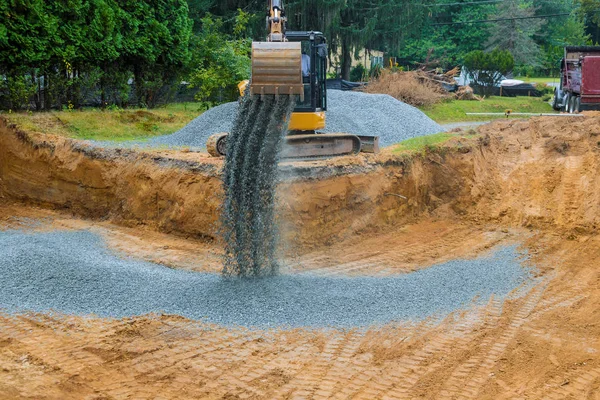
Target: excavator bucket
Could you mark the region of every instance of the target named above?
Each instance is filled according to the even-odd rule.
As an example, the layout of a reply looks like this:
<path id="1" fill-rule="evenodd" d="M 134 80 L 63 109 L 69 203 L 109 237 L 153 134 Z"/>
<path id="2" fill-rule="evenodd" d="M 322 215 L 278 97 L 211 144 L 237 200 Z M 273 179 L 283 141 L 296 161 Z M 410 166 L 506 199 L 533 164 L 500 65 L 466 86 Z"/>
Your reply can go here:
<path id="1" fill-rule="evenodd" d="M 297 42 L 292 43 L 288 42 L 252 42 L 252 75 L 250 87 L 250 95 L 299 95 L 302 102 L 304 99 L 304 88 L 302 80 L 301 51 L 301 43 Z"/>

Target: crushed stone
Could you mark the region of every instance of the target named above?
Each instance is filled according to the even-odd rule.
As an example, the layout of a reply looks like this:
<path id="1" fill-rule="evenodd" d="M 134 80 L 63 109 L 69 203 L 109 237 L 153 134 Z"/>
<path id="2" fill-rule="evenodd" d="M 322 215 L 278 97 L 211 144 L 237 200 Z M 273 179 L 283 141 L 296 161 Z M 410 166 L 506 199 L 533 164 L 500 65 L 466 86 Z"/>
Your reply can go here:
<path id="1" fill-rule="evenodd" d="M 348 133 L 367 136 L 379 136 L 381 146 L 385 147 L 411 138 L 433 134 L 445 131 L 445 129 L 428 117 L 421 111 L 388 95 L 367 93 L 350 91 L 328 90 L 328 108 L 326 114 L 326 128 L 321 132 L 328 133 Z M 143 143 L 127 143 L 111 144 L 104 142 L 100 144 L 111 146 L 130 146 L 168 148 L 180 148 L 187 147 L 193 150 L 203 150 L 209 136 L 222 132 L 231 132 L 239 105 L 238 102 L 231 102 L 209 109 L 180 130 L 172 134 L 153 138 Z"/>
<path id="2" fill-rule="evenodd" d="M 374 326 L 402 320 L 422 320 L 432 316 L 441 317 L 470 305 L 475 301 L 486 304 L 492 296 L 502 300 L 516 288 L 532 282 L 532 271 L 522 266 L 525 256 L 514 246 L 497 247 L 488 255 L 474 259 L 455 260 L 403 275 L 386 277 L 321 277 L 314 275 L 284 275 L 255 279 L 239 279 L 225 278 L 219 275 L 178 270 L 116 254 L 106 247 L 101 237 L 89 231 L 60 231 L 35 233 L 19 230 L 0 231 L 0 309 L 15 313 L 28 311 L 47 312 L 54 311 L 78 315 L 94 314 L 101 317 L 124 317 L 163 312 L 227 326 L 240 326 L 260 328 L 305 327 L 333 327 L 342 328 Z"/>

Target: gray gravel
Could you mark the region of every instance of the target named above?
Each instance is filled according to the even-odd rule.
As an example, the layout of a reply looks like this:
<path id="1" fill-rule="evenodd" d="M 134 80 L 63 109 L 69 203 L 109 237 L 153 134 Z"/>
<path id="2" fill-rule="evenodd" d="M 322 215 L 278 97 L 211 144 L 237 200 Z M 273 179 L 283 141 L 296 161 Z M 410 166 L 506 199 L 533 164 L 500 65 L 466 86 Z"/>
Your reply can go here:
<path id="1" fill-rule="evenodd" d="M 169 147 L 180 147 L 205 148 L 206 141 L 208 137 L 216 133 L 225 132 L 231 132 L 238 108 L 238 102 L 230 102 L 214 107 L 206 111 L 183 128 L 172 134 L 158 137 L 151 139 L 145 143 L 147 146 L 156 147 L 166 146 Z"/>
<path id="2" fill-rule="evenodd" d="M 328 92 L 328 104 L 326 132 L 341 132 L 362 135 L 380 136 L 380 146 L 388 146 L 412 138 L 441 132 L 445 130 L 418 109 L 395 99 L 389 95 L 377 94 L 368 94 L 360 92 L 332 90 Z"/>
<path id="3" fill-rule="evenodd" d="M 370 277 L 328 277 L 283 275 L 259 279 L 224 278 L 219 275 L 176 270 L 130 258 L 117 256 L 107 249 L 100 237 L 87 231 L 32 233 L 12 230 L 0 232 L 0 308 L 12 312 L 53 310 L 70 314 L 122 317 L 157 312 L 164 312 L 220 324 L 261 328 L 276 327 L 363 327 L 401 320 L 419 320 L 432 316 L 441 317 L 470 304 L 475 298 L 484 303 L 492 295 L 502 298 L 516 287 L 533 279 L 529 271 L 521 266 L 523 255 L 518 253 L 515 247 L 500 247 L 487 257 L 473 260 L 457 260 L 401 276 L 380 278 Z"/>
<path id="4" fill-rule="evenodd" d="M 326 115 L 326 128 L 324 132 L 336 133 L 340 132 L 361 135 L 380 136 L 380 146 L 388 146 L 410 138 L 432 134 L 444 131 L 442 127 L 416 108 L 399 101 L 388 95 L 336 90 L 328 90 L 328 109 Z M 179 131 L 172 134 L 151 139 L 140 146 L 161 147 L 189 147 L 193 149 L 204 149 L 207 138 L 214 133 L 231 131 L 238 107 L 238 102 L 231 102 L 215 107 L 205 112 Z"/>

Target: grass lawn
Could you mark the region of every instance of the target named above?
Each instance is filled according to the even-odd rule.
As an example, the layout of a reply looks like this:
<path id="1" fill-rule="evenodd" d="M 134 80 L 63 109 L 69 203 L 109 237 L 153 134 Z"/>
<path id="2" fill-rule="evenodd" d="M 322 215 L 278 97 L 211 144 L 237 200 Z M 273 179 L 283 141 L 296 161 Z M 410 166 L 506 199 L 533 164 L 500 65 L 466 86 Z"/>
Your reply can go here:
<path id="1" fill-rule="evenodd" d="M 419 137 L 414 138 L 406 140 L 397 144 L 393 146 L 392 152 L 395 154 L 405 153 L 422 152 L 425 148 L 441 144 L 445 142 L 456 135 L 456 134 L 442 132 L 436 134 Z"/>
<path id="2" fill-rule="evenodd" d="M 484 112 L 503 113 L 507 110 L 511 110 L 514 112 L 537 113 L 553 113 L 554 111 L 550 105 L 539 98 L 531 97 L 489 97 L 482 101 L 472 100 L 452 100 L 421 108 L 422 111 L 435 121 L 439 123 L 448 123 L 466 121 L 486 121 L 504 117 L 501 116 L 486 115 L 480 116 L 469 116 L 465 114 L 468 112 Z"/>
<path id="3" fill-rule="evenodd" d="M 29 113 L 25 112 L 11 113 L 1 112 L 3 116 L 26 131 L 65 136 L 78 139 L 86 139 L 119 141 L 147 139 L 154 136 L 172 133 L 187 125 L 190 121 L 202 113 L 197 103 L 178 103 L 168 105 L 164 107 L 150 110 L 144 109 L 111 110 L 87 109 L 71 111 L 57 111 L 37 113 Z"/>

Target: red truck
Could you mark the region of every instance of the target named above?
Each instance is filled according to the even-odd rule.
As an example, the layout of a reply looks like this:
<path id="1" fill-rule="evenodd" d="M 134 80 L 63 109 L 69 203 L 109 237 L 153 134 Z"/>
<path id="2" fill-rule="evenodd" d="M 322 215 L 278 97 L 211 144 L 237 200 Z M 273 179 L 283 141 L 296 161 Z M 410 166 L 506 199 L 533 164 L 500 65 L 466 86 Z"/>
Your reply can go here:
<path id="1" fill-rule="evenodd" d="M 600 110 L 600 46 L 569 46 L 565 48 L 565 55 L 561 63 L 561 80 L 560 85 L 555 91 L 553 106 L 556 111 L 561 110 L 571 113 L 575 113 L 585 110 Z"/>

